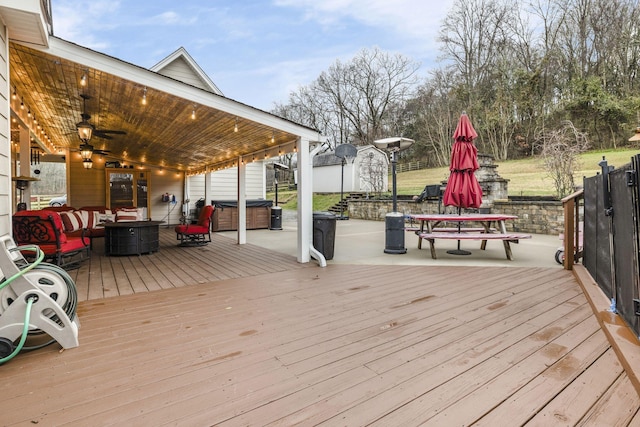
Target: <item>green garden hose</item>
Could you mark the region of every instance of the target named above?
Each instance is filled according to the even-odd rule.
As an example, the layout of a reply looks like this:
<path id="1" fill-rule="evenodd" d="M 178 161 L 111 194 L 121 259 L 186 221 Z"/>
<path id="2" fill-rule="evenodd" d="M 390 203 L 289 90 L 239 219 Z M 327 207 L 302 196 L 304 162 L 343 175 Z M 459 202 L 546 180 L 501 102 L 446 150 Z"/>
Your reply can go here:
<path id="1" fill-rule="evenodd" d="M 0 359 L 0 365 L 10 360 L 18 354 L 22 349 L 26 341 L 29 331 L 29 323 L 32 305 L 37 299 L 37 295 L 28 296 L 22 335 L 18 344 L 12 353 L 5 357 Z M 0 289 L 4 288 L 14 280 L 34 268 L 44 260 L 44 252 L 42 252 L 38 246 L 34 245 L 32 246 L 23 246 L 15 249 L 18 250 L 30 250 L 35 252 L 38 254 L 36 259 L 34 262 L 22 269 L 12 276 L 0 283 Z"/>
<path id="2" fill-rule="evenodd" d="M 29 323 L 32 305 L 37 300 L 37 296 L 33 295 L 28 297 L 25 313 L 25 317 L 22 335 L 20 340 L 18 344 L 12 353 L 4 358 L 0 358 L 0 365 L 10 360 L 14 357 L 20 352 L 23 347 L 28 335 L 29 329 Z"/>
<path id="3" fill-rule="evenodd" d="M 42 262 L 45 256 L 44 252 L 36 245 L 31 245 L 27 246 L 21 246 L 14 249 L 17 250 L 27 250 L 36 252 L 38 254 L 35 261 L 19 271 L 18 272 L 1 283 L 0 284 L 0 289 L 4 288 L 14 280 L 19 277 L 23 275 L 34 268 Z"/>

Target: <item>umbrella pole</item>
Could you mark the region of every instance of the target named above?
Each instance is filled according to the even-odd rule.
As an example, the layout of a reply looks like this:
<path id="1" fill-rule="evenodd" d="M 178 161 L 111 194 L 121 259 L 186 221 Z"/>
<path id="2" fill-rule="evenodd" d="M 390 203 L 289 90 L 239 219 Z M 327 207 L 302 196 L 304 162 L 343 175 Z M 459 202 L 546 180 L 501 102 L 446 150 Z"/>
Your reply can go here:
<path id="1" fill-rule="evenodd" d="M 457 243 L 457 249 L 453 250 L 448 250 L 447 252 L 448 254 L 459 255 L 470 255 L 471 253 L 470 251 L 462 250 L 460 248 L 460 240 L 458 240 Z M 458 225 L 458 233 L 460 233 L 461 229 L 461 221 L 457 221 Z M 461 213 L 461 208 L 459 205 L 458 210 L 458 215 L 462 214 Z"/>

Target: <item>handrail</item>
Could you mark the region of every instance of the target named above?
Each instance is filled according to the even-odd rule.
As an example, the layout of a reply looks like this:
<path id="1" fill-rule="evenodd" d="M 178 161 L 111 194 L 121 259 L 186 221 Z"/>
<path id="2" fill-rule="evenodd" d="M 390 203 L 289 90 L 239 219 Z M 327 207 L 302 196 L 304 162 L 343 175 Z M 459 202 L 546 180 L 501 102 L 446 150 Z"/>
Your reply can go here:
<path id="1" fill-rule="evenodd" d="M 584 190 L 580 189 L 565 197 L 561 200 L 563 205 L 564 213 L 564 253 L 565 255 L 563 265 L 565 270 L 572 270 L 574 264 L 582 255 L 582 251 L 577 246 L 580 239 L 580 229 L 579 225 L 580 213 L 580 202 L 584 197 Z"/>

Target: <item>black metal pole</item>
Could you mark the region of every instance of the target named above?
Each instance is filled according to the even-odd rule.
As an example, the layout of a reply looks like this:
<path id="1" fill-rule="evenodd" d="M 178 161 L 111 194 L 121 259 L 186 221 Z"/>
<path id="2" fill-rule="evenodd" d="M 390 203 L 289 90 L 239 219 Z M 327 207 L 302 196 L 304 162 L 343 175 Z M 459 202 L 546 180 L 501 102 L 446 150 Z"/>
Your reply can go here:
<path id="1" fill-rule="evenodd" d="M 343 193 L 344 181 L 344 168 L 346 160 L 343 156 L 341 164 L 341 196 L 340 200 L 341 212 L 340 217 L 342 218 L 345 216 L 343 215 L 344 209 Z"/>
<path id="2" fill-rule="evenodd" d="M 397 152 L 393 150 L 392 155 L 392 210 L 393 212 L 397 212 L 397 201 L 396 180 L 396 170 L 397 156 Z"/>
<path id="3" fill-rule="evenodd" d="M 278 178 L 279 176 L 278 169 L 275 169 L 274 174 L 275 193 L 275 206 L 278 206 Z"/>
<path id="4" fill-rule="evenodd" d="M 610 166 L 603 155 L 603 159 L 597 164 L 601 167 L 603 188 L 603 200 L 604 214 L 608 217 L 609 239 L 609 251 L 610 273 L 610 285 L 613 296 L 610 310 L 616 312 L 617 291 L 615 258 L 614 253 L 614 227 L 613 218 L 614 210 L 612 204 L 610 188 L 609 174 L 614 168 Z M 574 256 L 574 254 L 565 254 L 565 256 Z"/>

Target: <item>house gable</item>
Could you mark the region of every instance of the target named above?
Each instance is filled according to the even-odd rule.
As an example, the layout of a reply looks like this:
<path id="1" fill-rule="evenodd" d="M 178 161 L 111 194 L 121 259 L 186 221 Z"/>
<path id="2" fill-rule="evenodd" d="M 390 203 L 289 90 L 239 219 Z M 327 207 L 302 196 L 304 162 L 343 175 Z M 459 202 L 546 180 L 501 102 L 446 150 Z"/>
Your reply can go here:
<path id="1" fill-rule="evenodd" d="M 150 70 L 182 82 L 219 95 L 223 95 L 220 90 L 182 46 L 157 64 L 150 68 Z"/>

